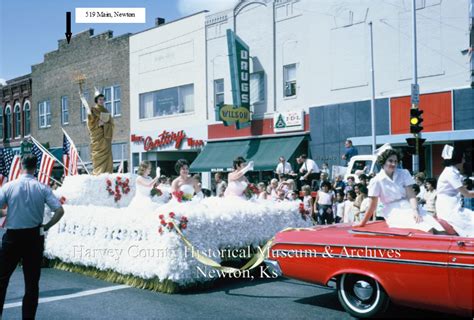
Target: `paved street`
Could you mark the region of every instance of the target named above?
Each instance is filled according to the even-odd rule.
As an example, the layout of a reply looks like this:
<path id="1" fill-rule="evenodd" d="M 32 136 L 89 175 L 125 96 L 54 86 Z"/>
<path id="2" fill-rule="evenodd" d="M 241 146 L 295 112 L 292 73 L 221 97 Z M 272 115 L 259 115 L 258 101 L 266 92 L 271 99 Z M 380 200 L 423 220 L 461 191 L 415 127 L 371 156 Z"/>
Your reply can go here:
<path id="1" fill-rule="evenodd" d="M 76 274 L 53 269 L 42 269 L 40 303 L 37 315 L 39 319 L 209 319 L 217 318 L 236 319 L 305 319 L 347 319 L 351 318 L 342 308 L 338 302 L 336 292 L 309 284 L 287 279 L 244 281 L 240 280 L 219 285 L 212 290 L 200 293 L 167 295 L 113 284 Z M 4 313 L 4 320 L 20 318 L 21 313 L 20 303 L 23 293 L 23 282 L 22 271 L 18 267 L 11 280 Z M 424 311 L 398 307 L 392 307 L 387 314 L 387 318 L 411 317 L 420 319 L 424 317 L 435 318 L 445 318 L 449 316 Z"/>

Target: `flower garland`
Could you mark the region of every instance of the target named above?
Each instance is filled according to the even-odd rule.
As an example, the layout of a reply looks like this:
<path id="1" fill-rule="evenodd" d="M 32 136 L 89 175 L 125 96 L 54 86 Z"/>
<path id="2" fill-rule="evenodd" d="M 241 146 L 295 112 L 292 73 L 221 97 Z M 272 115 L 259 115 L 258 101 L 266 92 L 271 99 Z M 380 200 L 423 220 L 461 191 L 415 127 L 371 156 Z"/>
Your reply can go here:
<path id="1" fill-rule="evenodd" d="M 106 185 L 107 183 L 106 190 L 108 191 L 109 195 L 113 195 L 114 197 L 115 202 L 118 202 L 122 197 L 122 193 L 127 195 L 130 191 L 129 183 L 129 179 L 127 177 L 124 181 L 119 175 L 115 180 L 115 187 L 116 188 L 112 189 L 112 181 L 109 179 L 106 180 Z"/>
<path id="2" fill-rule="evenodd" d="M 250 199 L 255 195 L 258 195 L 259 191 L 258 189 L 254 184 L 250 183 L 245 190 L 244 193 L 247 198 Z"/>
<path id="3" fill-rule="evenodd" d="M 173 211 L 168 214 L 169 219 L 165 220 L 165 215 L 161 214 L 159 216 L 161 226 L 159 227 L 158 232 L 161 235 L 163 235 L 166 228 L 170 233 L 173 229 L 173 224 L 177 226 L 180 230 L 183 230 L 187 228 L 187 226 L 188 220 L 186 216 L 181 216 L 181 217 L 178 222 L 177 218 L 176 220 L 176 215 Z"/>

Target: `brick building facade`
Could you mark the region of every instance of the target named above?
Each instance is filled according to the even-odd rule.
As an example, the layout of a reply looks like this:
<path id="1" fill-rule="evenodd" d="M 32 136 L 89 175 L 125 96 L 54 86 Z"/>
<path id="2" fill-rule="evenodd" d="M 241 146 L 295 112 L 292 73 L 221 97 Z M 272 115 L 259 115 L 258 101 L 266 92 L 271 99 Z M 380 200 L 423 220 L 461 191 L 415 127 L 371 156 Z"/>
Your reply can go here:
<path id="1" fill-rule="evenodd" d="M 13 148 L 15 152 L 19 152 L 20 145 L 24 137 L 29 135 L 31 131 L 31 112 L 32 106 L 31 102 L 32 90 L 31 74 L 8 80 L 5 85 L 0 86 L 0 146 Z"/>
<path id="2" fill-rule="evenodd" d="M 90 164 L 90 141 L 86 123 L 87 116 L 79 98 L 79 85 L 74 79 L 80 74 L 84 75 L 86 79 L 83 88 L 89 104 L 93 105 L 94 88 L 98 88 L 106 97 L 106 106 L 114 118 L 115 126 L 112 150 L 115 163 L 128 159 L 130 127 L 129 114 L 129 33 L 114 38 L 111 30 L 94 36 L 94 29 L 89 29 L 73 36 L 69 45 L 64 38 L 58 41 L 58 49 L 45 54 L 43 62 L 32 66 L 31 76 L 33 89 L 31 123 L 32 136 L 42 143 L 49 143 L 51 149 L 62 148 L 63 138 L 61 127 L 65 129 L 75 143 L 84 162 Z"/>

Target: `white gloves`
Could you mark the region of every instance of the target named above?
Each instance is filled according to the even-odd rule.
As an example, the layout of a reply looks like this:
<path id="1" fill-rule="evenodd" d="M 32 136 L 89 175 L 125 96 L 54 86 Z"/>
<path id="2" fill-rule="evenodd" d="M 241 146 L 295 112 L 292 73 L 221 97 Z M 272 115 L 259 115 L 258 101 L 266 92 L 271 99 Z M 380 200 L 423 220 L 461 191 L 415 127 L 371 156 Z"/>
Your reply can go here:
<path id="1" fill-rule="evenodd" d="M 161 175 L 161 168 L 158 166 L 157 165 L 156 172 L 156 177 L 160 177 Z"/>
<path id="2" fill-rule="evenodd" d="M 248 163 L 249 171 L 253 171 L 254 169 L 254 161 L 251 161 Z"/>

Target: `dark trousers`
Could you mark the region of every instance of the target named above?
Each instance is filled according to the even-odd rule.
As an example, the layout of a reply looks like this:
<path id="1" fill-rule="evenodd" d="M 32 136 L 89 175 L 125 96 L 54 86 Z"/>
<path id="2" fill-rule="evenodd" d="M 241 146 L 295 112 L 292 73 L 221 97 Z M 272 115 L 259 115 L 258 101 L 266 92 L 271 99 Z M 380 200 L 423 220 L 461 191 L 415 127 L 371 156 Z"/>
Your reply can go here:
<path id="1" fill-rule="evenodd" d="M 318 217 L 317 221 L 319 225 L 330 224 L 332 224 L 334 220 L 333 217 L 332 205 L 318 205 Z"/>
<path id="2" fill-rule="evenodd" d="M 1 310 L 0 315 L 2 314 L 5 300 L 6 293 L 10 278 L 20 260 L 22 261 L 23 272 L 25 285 L 25 294 L 23 298 L 22 309 L 22 313 L 23 319 L 34 319 L 38 305 L 39 289 L 39 284 L 44 247 L 44 236 L 41 236 L 39 227 L 29 229 L 7 230 L 3 237 L 0 252 L 0 300 Z"/>

